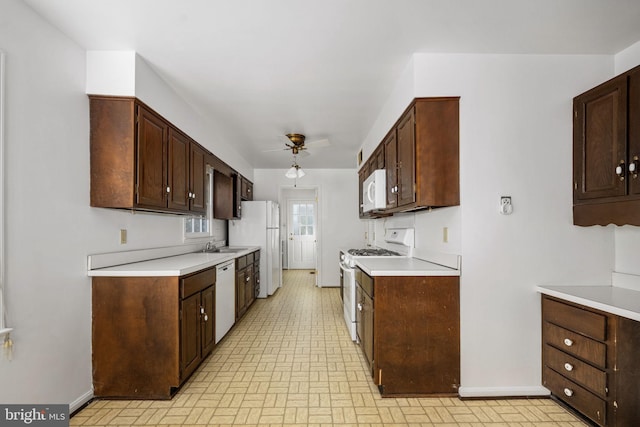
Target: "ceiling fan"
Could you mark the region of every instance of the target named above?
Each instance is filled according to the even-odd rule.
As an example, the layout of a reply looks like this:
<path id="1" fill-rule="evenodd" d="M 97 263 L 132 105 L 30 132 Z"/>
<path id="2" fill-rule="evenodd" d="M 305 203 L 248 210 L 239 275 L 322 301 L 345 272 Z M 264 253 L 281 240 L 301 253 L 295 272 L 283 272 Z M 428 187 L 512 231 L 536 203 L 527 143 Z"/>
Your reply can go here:
<path id="1" fill-rule="evenodd" d="M 290 133 L 285 135 L 289 141 L 285 142 L 286 148 L 271 150 L 264 150 L 267 151 L 273 151 L 290 150 L 294 156 L 297 155 L 306 156 L 310 154 L 306 150 L 309 148 L 320 148 L 325 147 L 330 145 L 329 139 L 322 139 L 306 142 L 306 138 L 305 135 L 297 133 Z"/>

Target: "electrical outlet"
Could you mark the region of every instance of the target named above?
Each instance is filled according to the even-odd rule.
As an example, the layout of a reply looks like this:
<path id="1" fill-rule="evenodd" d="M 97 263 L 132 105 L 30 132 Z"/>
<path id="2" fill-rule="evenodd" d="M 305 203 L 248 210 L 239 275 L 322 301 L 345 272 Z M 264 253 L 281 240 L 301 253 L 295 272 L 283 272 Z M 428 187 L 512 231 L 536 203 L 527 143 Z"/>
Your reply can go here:
<path id="1" fill-rule="evenodd" d="M 504 215 L 510 215 L 513 211 L 513 209 L 512 200 L 510 196 L 501 196 L 499 210 L 500 208 L 500 213 Z"/>
<path id="2" fill-rule="evenodd" d="M 127 242 L 127 230 L 125 229 L 120 229 L 120 244 L 126 244 Z"/>
<path id="3" fill-rule="evenodd" d="M 443 227 L 443 243 L 448 243 L 448 227 Z"/>

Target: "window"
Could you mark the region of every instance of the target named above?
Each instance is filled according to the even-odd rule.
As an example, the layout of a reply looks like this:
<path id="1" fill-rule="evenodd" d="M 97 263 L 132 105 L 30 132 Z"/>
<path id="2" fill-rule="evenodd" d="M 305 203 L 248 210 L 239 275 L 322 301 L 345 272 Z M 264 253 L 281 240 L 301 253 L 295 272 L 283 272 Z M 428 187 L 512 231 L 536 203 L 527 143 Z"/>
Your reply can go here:
<path id="1" fill-rule="evenodd" d="M 184 218 L 184 240 L 190 239 L 194 239 L 211 236 L 212 206 L 212 190 L 213 169 L 209 168 L 207 170 L 207 176 L 205 190 L 207 212 L 205 216 L 189 216 Z"/>
<path id="2" fill-rule="evenodd" d="M 312 236 L 315 234 L 314 229 L 314 205 L 311 203 L 294 203 L 292 206 L 293 235 L 298 236 Z"/>

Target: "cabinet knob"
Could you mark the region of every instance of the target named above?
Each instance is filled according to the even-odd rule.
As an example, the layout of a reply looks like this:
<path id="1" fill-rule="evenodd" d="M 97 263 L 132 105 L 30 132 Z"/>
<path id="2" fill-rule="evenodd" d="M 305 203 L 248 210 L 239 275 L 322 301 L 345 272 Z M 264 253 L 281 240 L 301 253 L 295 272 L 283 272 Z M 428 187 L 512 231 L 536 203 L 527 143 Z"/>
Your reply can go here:
<path id="1" fill-rule="evenodd" d="M 200 313 L 203 314 L 205 313 L 205 311 L 204 307 L 201 306 L 200 309 Z"/>
<path id="2" fill-rule="evenodd" d="M 250 278 L 251 277 L 247 277 L 246 280 L 246 282 L 249 282 Z"/>
<path id="3" fill-rule="evenodd" d="M 638 160 L 639 160 L 638 156 L 633 156 L 633 161 L 629 164 L 628 169 L 633 179 L 636 179 L 638 176 Z"/>
<path id="4" fill-rule="evenodd" d="M 171 190 L 169 186 L 167 186 L 166 189 L 166 193 L 170 193 Z"/>
<path id="5" fill-rule="evenodd" d="M 208 320 L 208 316 L 206 313 L 203 318 L 206 323 Z"/>
<path id="6" fill-rule="evenodd" d="M 573 396 L 574 393 L 573 390 L 572 390 L 568 388 L 564 388 L 564 390 L 563 391 L 566 396 L 569 397 Z"/>
<path id="7" fill-rule="evenodd" d="M 573 365 L 572 365 L 569 363 L 565 363 L 564 366 L 565 370 L 570 372 L 571 371 L 574 369 Z"/>
<path id="8" fill-rule="evenodd" d="M 357 304 L 358 311 L 362 311 L 363 309 L 363 305 L 360 303 Z"/>
<path id="9" fill-rule="evenodd" d="M 573 345 L 573 341 L 571 339 L 567 338 L 564 339 L 564 344 L 569 347 L 571 347 Z"/>
<path id="10" fill-rule="evenodd" d="M 615 172 L 617 176 L 618 176 L 620 181 L 624 181 L 625 163 L 622 159 L 617 167 L 616 166 Z"/>

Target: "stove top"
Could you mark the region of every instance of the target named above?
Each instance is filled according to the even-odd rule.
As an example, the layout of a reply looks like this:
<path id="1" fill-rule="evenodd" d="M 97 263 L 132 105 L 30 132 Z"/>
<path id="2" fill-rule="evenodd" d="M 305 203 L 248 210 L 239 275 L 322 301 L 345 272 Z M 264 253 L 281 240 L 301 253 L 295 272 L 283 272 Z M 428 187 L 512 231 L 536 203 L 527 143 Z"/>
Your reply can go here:
<path id="1" fill-rule="evenodd" d="M 363 257 L 370 256 L 401 256 L 400 253 L 385 249 L 381 248 L 364 248 L 362 249 L 348 249 L 348 253 L 353 256 L 365 256 Z"/>

